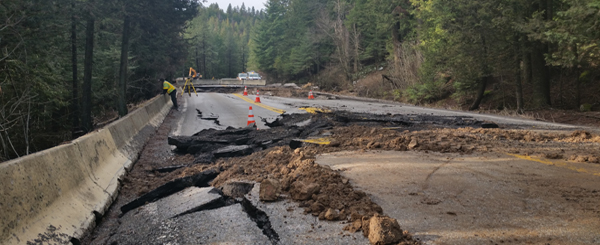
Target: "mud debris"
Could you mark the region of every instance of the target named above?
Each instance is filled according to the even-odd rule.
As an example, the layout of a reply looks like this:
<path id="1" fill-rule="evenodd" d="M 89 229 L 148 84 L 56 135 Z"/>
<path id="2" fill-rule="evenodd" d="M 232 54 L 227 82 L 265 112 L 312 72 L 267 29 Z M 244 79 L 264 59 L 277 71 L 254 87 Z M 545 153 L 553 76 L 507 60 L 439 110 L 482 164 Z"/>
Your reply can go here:
<path id="1" fill-rule="evenodd" d="M 266 179 L 261 182 L 260 187 L 259 197 L 261 201 L 266 202 L 270 202 L 278 200 L 281 191 L 279 190 L 281 189 L 279 181 L 275 179 Z"/>
<path id="2" fill-rule="evenodd" d="M 388 217 L 376 215 L 371 217 L 369 221 L 369 232 L 368 237 L 370 242 L 375 245 L 396 244 L 400 242 L 405 239 L 403 231 L 398 223 L 395 219 Z M 408 240 L 411 238 L 407 236 Z"/>

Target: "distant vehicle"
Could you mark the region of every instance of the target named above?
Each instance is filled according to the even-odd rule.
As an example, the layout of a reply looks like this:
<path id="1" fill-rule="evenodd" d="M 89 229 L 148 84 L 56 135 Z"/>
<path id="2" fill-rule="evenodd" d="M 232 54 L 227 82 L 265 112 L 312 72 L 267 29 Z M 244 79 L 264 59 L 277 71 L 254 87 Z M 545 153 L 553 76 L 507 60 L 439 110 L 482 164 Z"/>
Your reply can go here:
<path id="1" fill-rule="evenodd" d="M 248 78 L 248 74 L 246 73 L 239 73 L 237 79 L 240 80 L 247 80 Z"/>
<path id="2" fill-rule="evenodd" d="M 262 80 L 262 77 L 257 73 L 253 71 L 252 71 L 248 73 L 248 80 Z"/>

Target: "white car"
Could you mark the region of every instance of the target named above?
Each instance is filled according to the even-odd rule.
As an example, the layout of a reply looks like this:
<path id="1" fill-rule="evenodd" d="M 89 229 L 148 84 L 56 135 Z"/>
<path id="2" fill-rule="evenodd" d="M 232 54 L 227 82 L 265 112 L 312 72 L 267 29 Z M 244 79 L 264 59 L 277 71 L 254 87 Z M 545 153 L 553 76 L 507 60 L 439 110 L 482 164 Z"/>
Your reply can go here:
<path id="1" fill-rule="evenodd" d="M 252 71 L 248 73 L 248 80 L 262 80 L 262 77 L 257 73 L 253 71 Z"/>
<path id="2" fill-rule="evenodd" d="M 240 80 L 247 80 L 248 78 L 248 74 L 246 73 L 239 73 L 237 79 Z"/>

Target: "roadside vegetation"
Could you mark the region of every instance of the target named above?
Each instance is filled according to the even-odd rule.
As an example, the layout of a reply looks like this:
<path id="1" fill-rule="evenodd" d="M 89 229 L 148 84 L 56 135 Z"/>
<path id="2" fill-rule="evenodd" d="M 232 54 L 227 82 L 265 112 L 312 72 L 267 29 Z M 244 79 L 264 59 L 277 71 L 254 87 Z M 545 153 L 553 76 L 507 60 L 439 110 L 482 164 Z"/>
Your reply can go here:
<path id="1" fill-rule="evenodd" d="M 23 1 L 8 0 L 0 2 L 0 161 L 26 155 L 75 138 L 105 123 L 125 115 L 138 103 L 156 95 L 161 90 L 156 81 L 161 76 L 170 80 L 186 74 L 192 66 L 205 78 L 235 77 L 238 72 L 256 70 L 271 83 L 294 82 L 318 86 L 322 90 L 412 103 L 473 110 L 481 109 L 520 113 L 547 108 L 556 108 L 589 111 L 599 107 L 598 67 L 600 60 L 600 0 L 508 0 L 504 1 L 476 0 L 443 1 L 435 0 L 268 0 L 264 10 L 249 9 L 244 6 L 228 6 L 224 12 L 217 4 L 207 5 L 203 1 L 179 0 L 144 1 L 118 0 L 103 1 L 91 0 Z"/>
<path id="2" fill-rule="evenodd" d="M 182 69 L 187 56 L 187 42 L 181 35 L 187 22 L 197 15 L 199 2 L 190 0 L 152 0 L 144 1 L 122 0 L 67 0 L 45 1 L 21 0 L 1 0 L 0 5 L 0 162 L 42 150 L 59 144 L 91 131 L 99 124 L 127 114 L 128 109 L 139 102 L 154 97 L 160 90 L 159 77 L 171 78 Z"/>
<path id="3" fill-rule="evenodd" d="M 238 73 L 249 71 L 247 65 L 250 53 L 249 46 L 251 42 L 251 34 L 256 26 L 264 16 L 264 12 L 251 8 L 246 8 L 244 4 L 234 7 L 230 3 L 224 12 L 218 5 L 214 3 L 208 6 L 199 8 L 197 17 L 190 21 L 185 33 L 185 37 L 188 42 L 188 58 L 186 63 L 186 67 L 194 67 L 205 79 L 236 78 Z"/>
<path id="4" fill-rule="evenodd" d="M 537 0 L 533 1 L 517 0 L 498 1 L 486 0 L 443 1 L 439 0 L 328 0 L 271 0 L 267 2 L 266 16 L 253 34 L 249 65 L 265 73 L 273 81 L 311 82 L 328 91 L 346 91 L 363 96 L 389 99 L 417 104 L 450 103 L 464 109 L 477 110 L 482 104 L 487 109 L 511 110 L 520 113 L 526 110 L 552 107 L 556 108 L 588 110 L 598 102 L 598 67 L 600 59 L 600 24 L 600 0 Z"/>

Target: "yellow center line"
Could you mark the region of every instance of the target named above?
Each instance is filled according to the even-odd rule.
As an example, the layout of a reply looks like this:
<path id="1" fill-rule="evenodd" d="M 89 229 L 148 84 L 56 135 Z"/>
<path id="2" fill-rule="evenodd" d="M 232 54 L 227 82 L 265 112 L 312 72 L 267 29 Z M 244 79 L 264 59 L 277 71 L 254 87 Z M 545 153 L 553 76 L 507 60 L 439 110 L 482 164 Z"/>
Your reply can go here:
<path id="1" fill-rule="evenodd" d="M 318 112 L 323 113 L 328 113 L 332 111 L 330 110 L 320 108 L 308 107 L 303 107 L 298 109 L 306 111 L 309 113 L 313 114 L 317 114 Z"/>
<path id="2" fill-rule="evenodd" d="M 251 103 L 255 105 L 271 111 L 281 114 L 285 113 L 285 110 L 278 109 L 270 106 L 259 103 L 256 103 L 250 99 L 242 95 L 238 94 L 232 94 L 238 97 L 247 102 Z"/>
<path id="3" fill-rule="evenodd" d="M 315 144 L 324 145 L 329 145 L 331 142 L 329 138 L 318 138 L 316 139 L 310 139 L 300 140 L 303 142 Z"/>
<path id="4" fill-rule="evenodd" d="M 591 174 L 595 176 L 600 176 L 600 172 L 594 172 L 587 169 L 581 168 L 579 168 L 567 162 L 559 161 L 554 162 L 552 161 L 547 160 L 534 157 L 515 154 L 510 154 L 508 153 L 506 154 L 520 159 L 536 162 L 541 163 L 552 166 L 555 166 L 568 169 L 582 173 L 586 173 Z"/>

